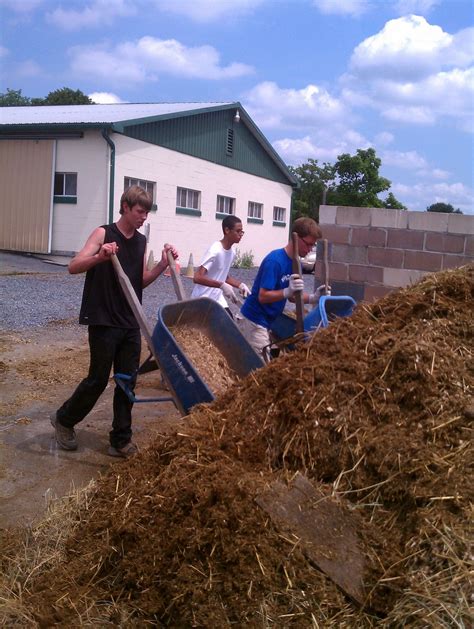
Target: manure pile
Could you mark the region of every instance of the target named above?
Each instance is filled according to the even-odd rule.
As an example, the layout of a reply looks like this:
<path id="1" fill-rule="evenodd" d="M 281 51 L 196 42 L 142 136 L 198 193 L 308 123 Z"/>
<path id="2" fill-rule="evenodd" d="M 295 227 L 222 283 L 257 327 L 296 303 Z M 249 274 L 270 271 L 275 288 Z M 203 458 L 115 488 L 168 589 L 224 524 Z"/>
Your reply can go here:
<path id="1" fill-rule="evenodd" d="M 12 549 L 4 565 L 16 572 L 16 583 L 10 587 L 7 621 L 66 626 L 95 625 L 198 627 L 248 626 L 253 627 L 466 627 L 470 624 L 469 554 L 473 482 L 471 437 L 473 414 L 473 267 L 428 276 L 419 284 L 392 294 L 370 306 L 359 306 L 351 317 L 334 322 L 303 345 L 240 382 L 213 403 L 196 408 L 175 435 L 163 437 L 134 459 L 114 466 L 77 505 L 31 533 L 20 558 Z M 255 496 L 269 481 L 290 479 L 298 470 L 325 492 L 350 503 L 370 565 L 365 578 L 367 605 L 361 610 L 307 559 L 297 538 L 276 528 L 255 502 Z M 43 548 L 42 557 L 32 557 L 36 549 Z"/>

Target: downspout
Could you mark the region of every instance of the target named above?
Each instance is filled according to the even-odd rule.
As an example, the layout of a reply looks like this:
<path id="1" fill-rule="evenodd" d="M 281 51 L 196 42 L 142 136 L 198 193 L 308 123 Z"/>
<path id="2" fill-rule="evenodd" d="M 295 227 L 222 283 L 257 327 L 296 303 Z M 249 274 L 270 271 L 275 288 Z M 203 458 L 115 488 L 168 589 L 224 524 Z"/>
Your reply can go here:
<path id="1" fill-rule="evenodd" d="M 113 223 L 114 207 L 114 190 L 115 168 L 115 145 L 109 136 L 109 128 L 102 128 L 102 135 L 105 140 L 110 148 L 110 165 L 109 188 L 109 198 L 108 219 L 108 223 Z"/>

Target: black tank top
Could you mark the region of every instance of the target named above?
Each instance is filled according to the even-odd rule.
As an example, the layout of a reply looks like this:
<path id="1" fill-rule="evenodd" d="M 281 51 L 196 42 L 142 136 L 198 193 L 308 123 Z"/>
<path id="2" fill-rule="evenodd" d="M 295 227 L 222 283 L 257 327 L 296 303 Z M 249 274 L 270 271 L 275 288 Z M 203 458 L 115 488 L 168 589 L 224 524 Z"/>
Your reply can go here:
<path id="1" fill-rule="evenodd" d="M 133 313 L 120 286 L 111 262 L 107 261 L 99 264 L 87 271 L 83 293 L 79 319 L 79 324 L 90 325 L 100 325 L 125 328 L 138 328 L 139 326 Z M 115 224 L 101 226 L 105 229 L 105 236 L 104 243 L 116 242 L 119 248 L 117 256 L 136 293 L 141 304 L 142 299 L 143 277 L 143 268 L 146 243 L 145 236 L 136 231 L 132 237 L 128 239 L 122 234 Z"/>

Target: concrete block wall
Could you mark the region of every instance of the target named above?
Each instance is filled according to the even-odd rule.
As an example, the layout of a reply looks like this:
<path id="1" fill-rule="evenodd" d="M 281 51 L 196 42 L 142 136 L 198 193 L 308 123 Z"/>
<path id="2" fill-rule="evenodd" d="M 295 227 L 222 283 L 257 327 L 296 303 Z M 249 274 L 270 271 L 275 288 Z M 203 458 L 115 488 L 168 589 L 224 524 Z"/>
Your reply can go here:
<path id="1" fill-rule="evenodd" d="M 335 294 L 352 295 L 356 300 L 372 301 L 397 288 L 409 285 L 428 273 L 461 266 L 470 263 L 474 263 L 474 216 L 385 209 L 322 205 L 320 209 L 320 225 L 323 235 L 329 242 L 329 280 Z M 316 281 L 323 281 L 322 246 L 319 242 L 315 273 Z"/>

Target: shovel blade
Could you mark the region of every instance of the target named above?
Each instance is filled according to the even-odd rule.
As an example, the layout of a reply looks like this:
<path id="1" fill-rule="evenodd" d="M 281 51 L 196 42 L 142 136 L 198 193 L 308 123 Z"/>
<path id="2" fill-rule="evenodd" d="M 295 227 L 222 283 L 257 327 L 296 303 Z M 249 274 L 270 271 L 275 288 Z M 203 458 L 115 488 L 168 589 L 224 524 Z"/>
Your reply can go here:
<path id="1" fill-rule="evenodd" d="M 365 600 L 363 576 L 364 572 L 364 556 L 361 551 L 354 518 L 348 510 L 313 486 L 307 478 L 299 473 L 288 486 L 278 481 L 274 482 L 256 497 L 257 504 L 268 513 L 276 526 L 290 532 L 299 537 L 305 554 L 312 561 L 348 595 L 362 606 Z"/>

